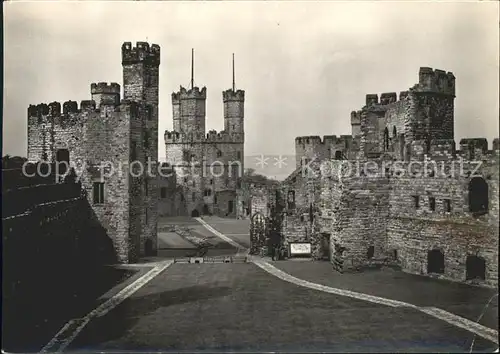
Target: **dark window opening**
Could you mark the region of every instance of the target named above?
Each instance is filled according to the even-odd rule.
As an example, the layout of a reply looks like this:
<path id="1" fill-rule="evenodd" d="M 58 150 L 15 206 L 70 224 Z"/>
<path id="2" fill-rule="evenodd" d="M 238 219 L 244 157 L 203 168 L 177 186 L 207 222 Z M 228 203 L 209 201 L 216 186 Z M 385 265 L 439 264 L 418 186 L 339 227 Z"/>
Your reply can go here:
<path id="1" fill-rule="evenodd" d="M 398 259 L 398 250 L 393 250 L 393 258 L 396 262 Z"/>
<path id="2" fill-rule="evenodd" d="M 342 151 L 338 150 L 336 151 L 335 152 L 335 160 L 341 160 L 342 158 Z"/>
<path id="3" fill-rule="evenodd" d="M 450 199 L 444 199 L 443 201 L 444 207 L 444 211 L 447 212 L 451 212 L 451 203 Z"/>
<path id="4" fill-rule="evenodd" d="M 132 162 L 137 160 L 137 159 L 136 142 L 132 142 L 131 147 L 131 160 Z"/>
<path id="5" fill-rule="evenodd" d="M 221 157 L 222 155 L 222 153 L 219 149 L 217 152 L 217 157 Z"/>
<path id="6" fill-rule="evenodd" d="M 304 215 L 301 215 L 300 217 L 300 221 L 303 222 L 304 222 L 305 218 L 304 219 Z"/>
<path id="7" fill-rule="evenodd" d="M 237 159 L 241 159 L 241 153 L 239 150 L 237 153 Z"/>
<path id="8" fill-rule="evenodd" d="M 233 201 L 228 201 L 228 213 L 232 213 L 233 211 Z"/>
<path id="9" fill-rule="evenodd" d="M 429 197 L 429 207 L 431 211 L 435 211 L 435 198 L 433 197 Z"/>
<path id="10" fill-rule="evenodd" d="M 420 205 L 419 200 L 420 199 L 419 196 L 413 196 L 414 204 L 415 209 L 419 209 Z"/>
<path id="11" fill-rule="evenodd" d="M 396 128 L 397 127 L 393 126 L 393 138 L 396 138 L 397 134 Z"/>
<path id="12" fill-rule="evenodd" d="M 367 257 L 368 259 L 372 259 L 374 256 L 374 246 L 370 246 L 368 249 L 367 253 Z"/>
<path id="13" fill-rule="evenodd" d="M 471 212 L 477 215 L 481 215 L 488 212 L 488 202 L 489 204 L 488 195 L 488 184 L 483 178 L 479 177 L 474 177 L 469 184 L 469 208 Z"/>
<path id="14" fill-rule="evenodd" d="M 104 183 L 102 182 L 94 182 L 93 185 L 93 203 L 96 204 L 103 204 L 104 202 Z"/>
<path id="15" fill-rule="evenodd" d="M 288 191 L 288 197 L 287 199 L 288 209 L 294 209 L 295 207 L 295 191 L 291 190 L 293 191 Z"/>
<path id="16" fill-rule="evenodd" d="M 389 132 L 387 128 L 387 126 L 384 131 L 384 151 L 388 151 L 389 147 Z"/>
<path id="17" fill-rule="evenodd" d="M 66 172 L 69 167 L 70 158 L 70 154 L 68 149 L 58 149 L 56 152 L 56 161 L 58 164 L 58 173 L 62 175 L 66 173 Z"/>
<path id="18" fill-rule="evenodd" d="M 428 256 L 427 273 L 431 273 L 444 274 L 445 267 L 444 260 L 444 254 L 439 250 L 432 250 L 428 252 Z"/>
<path id="19" fill-rule="evenodd" d="M 466 280 L 476 279 L 480 279 L 485 280 L 486 267 L 486 263 L 484 258 L 476 256 L 468 256 L 466 262 Z"/>
<path id="20" fill-rule="evenodd" d="M 167 194 L 167 188 L 165 187 L 161 187 L 160 191 L 161 197 L 162 199 L 166 198 Z"/>
<path id="21" fill-rule="evenodd" d="M 213 179 L 210 179 L 210 184 L 213 185 Z"/>

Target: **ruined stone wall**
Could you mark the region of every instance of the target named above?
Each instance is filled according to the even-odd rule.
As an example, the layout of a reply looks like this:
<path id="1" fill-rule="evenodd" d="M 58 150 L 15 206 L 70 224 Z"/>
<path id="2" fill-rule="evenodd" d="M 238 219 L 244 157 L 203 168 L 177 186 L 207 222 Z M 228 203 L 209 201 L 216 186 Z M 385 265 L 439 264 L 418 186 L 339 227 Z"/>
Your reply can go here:
<path id="1" fill-rule="evenodd" d="M 403 268 L 409 272 L 427 274 L 428 250 L 439 249 L 444 253 L 445 265 L 444 277 L 461 281 L 465 280 L 467 255 L 478 255 L 486 260 L 486 277 L 485 284 L 492 285 L 497 284 L 498 274 L 498 162 L 493 155 L 477 173 L 484 178 L 488 185 L 489 203 L 488 213 L 484 215 L 474 215 L 469 210 L 469 195 L 468 188 L 471 177 L 466 175 L 475 168 L 475 164 L 465 164 L 464 169 L 464 176 L 460 176 L 459 166 L 452 166 L 456 172 L 455 177 L 440 177 L 438 173 L 434 177 L 394 178 L 391 182 L 392 187 L 391 200 L 391 210 L 388 227 L 388 249 L 396 250 Z M 447 162 L 447 171 L 451 170 L 451 163 Z M 420 199 L 417 207 L 415 200 L 416 196 Z M 449 212 L 447 206 L 448 200 L 450 204 Z M 432 211 L 431 202 L 435 205 Z"/>

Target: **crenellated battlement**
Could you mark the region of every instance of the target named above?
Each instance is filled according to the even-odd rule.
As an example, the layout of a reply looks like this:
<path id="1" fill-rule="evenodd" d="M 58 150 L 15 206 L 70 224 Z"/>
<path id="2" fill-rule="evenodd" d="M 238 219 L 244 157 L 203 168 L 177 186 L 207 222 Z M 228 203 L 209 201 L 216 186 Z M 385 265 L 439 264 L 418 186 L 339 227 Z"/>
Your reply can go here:
<path id="1" fill-rule="evenodd" d="M 486 138 L 465 138 L 460 140 L 459 144 L 461 152 L 462 151 L 467 151 L 474 150 L 478 149 L 482 151 L 482 153 L 486 153 L 488 150 L 488 142 Z"/>
<path id="2" fill-rule="evenodd" d="M 320 136 L 304 136 L 296 137 L 295 142 L 296 145 L 324 145 L 337 144 L 342 143 L 349 140 L 353 140 L 351 135 L 342 135 L 338 136 L 334 135 L 324 135 L 322 139 Z"/>
<path id="3" fill-rule="evenodd" d="M 351 125 L 360 125 L 361 123 L 361 111 L 352 111 L 351 114 Z"/>
<path id="4" fill-rule="evenodd" d="M 113 83 L 100 82 L 98 83 L 91 83 L 91 94 L 120 94 L 120 85 L 117 83 L 111 82 Z"/>
<path id="5" fill-rule="evenodd" d="M 223 102 L 232 101 L 244 101 L 245 99 L 245 91 L 243 90 L 237 90 L 235 91 L 231 89 L 229 89 L 227 90 L 222 92 L 223 98 Z"/>
<path id="6" fill-rule="evenodd" d="M 172 100 L 172 104 L 176 105 L 180 104 L 180 92 L 173 92 L 171 95 Z"/>
<path id="7" fill-rule="evenodd" d="M 421 67 L 419 71 L 419 83 L 415 87 L 417 91 L 422 92 L 430 92 L 456 96 L 455 95 L 455 77 L 453 73 L 438 69 L 434 69 L 427 67 Z"/>
<path id="8" fill-rule="evenodd" d="M 133 64 L 143 62 L 148 65 L 159 66 L 160 62 L 160 46 L 156 44 L 151 44 L 151 46 L 146 42 L 137 42 L 134 47 L 131 42 L 124 42 L 122 46 L 122 65 Z"/>
<path id="9" fill-rule="evenodd" d="M 164 134 L 165 143 L 210 143 L 208 144 L 217 143 L 238 143 L 242 142 L 241 134 L 231 134 L 225 131 L 218 132 L 215 130 L 210 130 L 207 134 L 197 133 L 187 134 L 175 131 L 166 130 Z"/>
<path id="10" fill-rule="evenodd" d="M 172 101 L 176 100 L 195 99 L 206 99 L 206 91 L 207 93 L 206 87 L 202 87 L 201 91 L 199 87 L 194 87 L 190 89 L 187 89 L 182 86 L 180 86 L 180 88 L 178 92 L 172 94 Z"/>
<path id="11" fill-rule="evenodd" d="M 382 93 L 380 97 L 380 103 L 381 105 L 385 105 L 393 103 L 397 101 L 397 96 L 396 92 L 392 92 L 388 93 Z"/>

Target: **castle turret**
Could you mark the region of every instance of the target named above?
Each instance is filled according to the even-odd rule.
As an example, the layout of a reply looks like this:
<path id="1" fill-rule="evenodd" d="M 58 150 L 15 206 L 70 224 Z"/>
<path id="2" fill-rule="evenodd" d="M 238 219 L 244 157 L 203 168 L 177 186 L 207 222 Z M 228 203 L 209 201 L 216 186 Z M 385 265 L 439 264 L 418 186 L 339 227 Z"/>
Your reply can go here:
<path id="1" fill-rule="evenodd" d="M 103 104 L 111 104 L 116 106 L 120 104 L 120 85 L 116 83 L 110 83 L 110 84 L 103 82 L 97 83 L 91 83 L 91 98 L 95 103 L 97 109 Z"/>
<path id="2" fill-rule="evenodd" d="M 431 140 L 438 139 L 454 139 L 454 110 L 455 88 L 455 76 L 451 72 L 425 67 L 421 67 L 419 71 L 419 83 L 410 91 L 417 107 L 422 107 L 425 114 L 420 115 L 415 123 L 417 128 L 415 132 L 415 136 L 421 136 Z"/>
<path id="3" fill-rule="evenodd" d="M 223 92 L 224 116 L 224 130 L 230 134 L 240 134 L 242 139 L 244 134 L 244 108 L 245 92 L 242 90 L 236 90 L 235 83 L 235 77 L 234 54 L 233 55 L 233 81 L 232 88 L 227 90 Z"/>
<path id="4" fill-rule="evenodd" d="M 180 112 L 180 94 L 178 93 L 172 93 L 171 98 L 172 96 L 172 105 L 173 125 L 173 131 L 176 132 L 180 132 L 181 127 Z"/>
<path id="5" fill-rule="evenodd" d="M 181 86 L 179 91 L 172 95 L 174 130 L 184 133 L 189 138 L 190 136 L 194 137 L 200 135 L 204 136 L 206 131 L 205 124 L 206 100 L 206 87 L 201 88 L 194 86 L 194 50 L 192 50 L 191 77 L 191 88 L 187 89 Z M 178 116 L 177 113 L 177 104 L 178 106 Z M 179 121 L 177 124 L 175 120 Z"/>

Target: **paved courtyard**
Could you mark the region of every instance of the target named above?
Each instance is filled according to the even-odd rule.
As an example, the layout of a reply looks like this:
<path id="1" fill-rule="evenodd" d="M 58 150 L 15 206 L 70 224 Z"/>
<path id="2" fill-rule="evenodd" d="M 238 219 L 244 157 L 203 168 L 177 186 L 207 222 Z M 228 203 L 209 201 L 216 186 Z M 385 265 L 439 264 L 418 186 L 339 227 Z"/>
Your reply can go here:
<path id="1" fill-rule="evenodd" d="M 69 344 L 67 350 L 74 351 L 166 351 L 177 352 L 208 351 L 357 352 L 468 352 L 474 340 L 474 351 L 492 352 L 498 345 L 450 322 L 441 320 L 410 307 L 395 307 L 303 287 L 281 279 L 253 263 L 205 264 L 183 264 L 173 263 L 107 313 L 91 317 L 88 323 Z M 354 274 L 337 274 L 327 262 L 280 261 L 267 263 L 297 278 L 332 287 L 401 301 L 419 306 L 437 307 L 475 322 L 483 311 L 486 303 L 496 291 L 391 271 L 370 271 Z M 249 246 L 248 221 L 210 217 L 203 220 L 218 231 L 243 246 Z M 498 330 L 498 306 L 496 298 L 489 306 L 480 322 L 484 326 Z M 192 226 L 195 231 L 205 236 L 207 231 L 197 220 L 185 219 L 182 223 Z M 160 225 L 166 225 L 174 220 L 162 220 Z M 235 251 L 230 244 L 225 249 Z"/>

